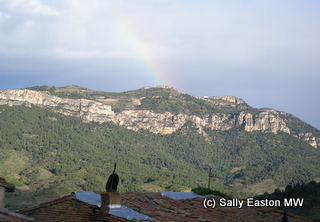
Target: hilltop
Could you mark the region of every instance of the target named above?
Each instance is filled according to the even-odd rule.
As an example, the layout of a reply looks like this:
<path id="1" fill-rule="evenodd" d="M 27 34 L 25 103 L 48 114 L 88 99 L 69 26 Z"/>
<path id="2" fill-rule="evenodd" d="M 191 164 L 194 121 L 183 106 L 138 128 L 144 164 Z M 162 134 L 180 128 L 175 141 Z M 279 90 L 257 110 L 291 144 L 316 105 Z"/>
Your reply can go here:
<path id="1" fill-rule="evenodd" d="M 94 91 L 78 86 L 57 87 L 43 86 L 36 86 L 31 88 L 0 91 L 0 149 L 3 154 L 0 158 L 0 176 L 17 185 L 23 191 L 13 195 L 11 204 L 13 208 L 15 198 L 20 198 L 21 204 L 30 205 L 34 204 L 39 196 L 57 196 L 75 191 L 102 190 L 108 177 L 112 172 L 114 161 L 118 164 L 117 172 L 120 177 L 119 191 L 176 191 L 187 190 L 199 186 L 207 186 L 209 168 L 214 168 L 214 173 L 217 178 L 211 186 L 234 195 L 245 196 L 259 194 L 299 182 L 307 182 L 320 179 L 320 131 L 290 114 L 269 108 L 257 109 L 250 106 L 242 99 L 232 96 L 196 97 L 181 93 L 168 86 L 150 87 L 119 93 Z"/>
<path id="2" fill-rule="evenodd" d="M 86 122 L 92 121 L 102 123 L 111 121 L 118 125 L 123 125 L 127 128 L 135 130 L 144 129 L 148 130 L 154 133 L 170 134 L 181 128 L 188 120 L 198 125 L 200 132 L 202 127 L 207 127 L 213 130 L 228 130 L 240 126 L 246 131 L 259 131 L 276 133 L 280 131 L 294 136 L 317 148 L 320 143 L 320 135 L 319 130 L 309 125 L 290 114 L 267 108 L 263 109 L 255 109 L 250 106 L 243 100 L 233 96 L 220 96 L 200 98 L 180 93 L 169 86 L 145 87 L 141 89 L 120 93 L 113 93 L 92 91 L 82 87 L 76 86 L 69 86 L 60 88 L 44 86 L 18 90 L 6 90 L 0 92 L 0 104 L 31 104 L 49 108 L 53 111 L 67 115 L 79 116 Z"/>

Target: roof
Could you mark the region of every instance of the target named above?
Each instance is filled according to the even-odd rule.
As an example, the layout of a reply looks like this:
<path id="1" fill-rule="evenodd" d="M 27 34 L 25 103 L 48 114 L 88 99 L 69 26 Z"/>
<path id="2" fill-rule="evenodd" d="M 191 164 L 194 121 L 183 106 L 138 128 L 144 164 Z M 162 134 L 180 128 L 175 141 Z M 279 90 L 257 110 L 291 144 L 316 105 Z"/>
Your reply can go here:
<path id="1" fill-rule="evenodd" d="M 29 212 L 48 207 L 67 201 L 71 199 L 87 206 L 91 208 L 98 208 L 95 206 L 90 204 L 77 200 L 72 196 L 74 195 L 66 195 L 59 198 L 55 199 L 51 201 L 46 202 L 36 206 L 28 207 L 21 209 L 17 212 L 24 214 L 23 213 Z"/>
<path id="2" fill-rule="evenodd" d="M 8 209 L 0 207 L 0 221 L 23 221 L 25 222 L 34 221 L 34 218 L 30 217 L 24 215 L 9 211 Z"/>
<path id="3" fill-rule="evenodd" d="M 281 221 L 284 212 L 273 207 L 260 207 L 248 206 L 244 203 L 242 208 L 236 207 L 229 207 L 217 206 L 214 208 L 205 208 L 203 204 L 206 199 L 204 198 L 213 199 L 217 202 L 222 198 L 218 197 L 206 197 L 197 195 L 193 196 L 189 193 L 178 192 L 180 193 L 170 192 L 162 193 L 158 192 L 142 193 L 132 192 L 121 193 L 121 203 L 124 209 L 129 209 L 130 212 L 125 215 L 109 215 L 114 221 L 141 220 L 148 220 L 152 218 L 152 221 L 217 221 L 277 221 Z M 45 203 L 33 208 L 33 210 L 54 204 L 57 204 L 71 198 L 75 201 L 94 209 L 100 209 L 99 206 L 98 196 L 101 195 L 91 192 L 78 192 L 78 198 L 70 195 Z M 293 221 L 297 222 L 302 221 L 314 221 L 310 219 L 301 217 L 294 214 L 288 213 L 289 221 Z M 132 211 L 136 212 L 139 215 L 147 216 L 147 218 L 137 218 L 127 217 L 123 218 L 123 216 L 131 215 Z M 85 200 L 80 196 L 86 196 L 89 201 Z M 177 198 L 177 195 L 181 197 L 185 195 L 187 199 L 182 198 Z M 20 211 L 20 213 L 24 213 L 26 211 Z"/>
<path id="4" fill-rule="evenodd" d="M 123 219 L 105 212 L 101 212 L 99 207 L 83 201 L 77 199 L 72 195 L 66 195 L 48 202 L 43 203 L 37 206 L 21 209 L 18 213 L 29 215 L 35 218 L 35 221 L 88 221 L 83 217 L 86 216 L 89 218 L 100 218 L 99 222 L 100 221 L 112 221 L 114 222 L 127 221 L 127 219 Z M 95 215 L 86 215 L 88 211 L 93 212 L 91 213 Z M 59 209 L 55 208 L 55 206 L 58 206 L 61 205 Z M 57 219 L 57 214 L 59 214 L 59 219 Z M 74 205 L 70 207 L 66 207 L 66 206 Z M 62 211 L 61 208 L 66 208 Z M 89 210 L 83 210 L 88 208 Z M 70 210 L 73 211 L 70 214 Z M 69 218 L 73 216 L 75 218 Z"/>
<path id="5" fill-rule="evenodd" d="M 166 196 L 161 193 L 140 193 L 129 192 L 121 194 L 122 198 L 121 203 L 126 206 L 127 206 L 140 213 L 152 217 L 156 221 L 207 221 L 249 221 L 280 221 L 283 216 L 283 211 L 277 209 L 272 207 L 249 207 L 244 204 L 243 208 L 233 207 L 225 207 L 217 206 L 214 208 L 205 208 L 203 204 L 205 197 L 197 197 L 189 199 L 182 199 L 176 200 Z M 314 221 L 289 213 L 288 213 L 289 221 Z M 214 197 L 217 202 L 221 197 Z"/>
<path id="6" fill-rule="evenodd" d="M 118 204 L 114 204 L 108 207 L 110 208 L 109 213 L 109 214 L 130 220 L 136 219 L 134 220 L 153 220 L 153 219 L 145 215 L 139 213 L 123 205 Z M 91 205 L 101 207 L 101 198 L 100 194 L 92 192 L 73 192 L 73 194 L 77 200 L 79 200 Z"/>

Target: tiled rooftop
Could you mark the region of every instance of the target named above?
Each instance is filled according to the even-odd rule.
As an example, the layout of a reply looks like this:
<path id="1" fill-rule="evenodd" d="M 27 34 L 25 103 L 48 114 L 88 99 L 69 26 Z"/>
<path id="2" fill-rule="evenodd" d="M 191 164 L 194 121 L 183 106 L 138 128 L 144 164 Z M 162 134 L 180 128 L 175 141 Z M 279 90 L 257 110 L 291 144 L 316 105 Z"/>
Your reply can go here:
<path id="1" fill-rule="evenodd" d="M 3 222 L 12 222 L 10 221 L 18 222 L 29 222 L 34 221 L 34 218 L 30 217 L 24 215 L 9 211 L 8 209 L 0 207 L 0 221 Z"/>
<path id="2" fill-rule="evenodd" d="M 271 207 L 249 207 L 244 204 L 243 208 L 233 207 L 223 207 L 217 206 L 213 209 L 211 208 L 204 208 L 203 203 L 203 198 L 199 198 L 180 200 L 174 200 L 168 197 L 160 195 L 162 193 L 133 193 L 130 192 L 126 193 L 122 193 L 122 204 L 127 206 L 140 213 L 152 217 L 156 221 L 222 221 L 232 221 L 247 222 L 264 221 L 268 222 L 273 221 L 281 221 L 284 212 Z M 288 212 L 289 222 L 310 221 L 314 221 L 289 213 Z"/>
<path id="3" fill-rule="evenodd" d="M 195 221 L 217 221 L 247 222 L 264 221 L 268 222 L 273 221 L 280 221 L 283 216 L 283 211 L 272 207 L 253 207 L 244 205 L 240 208 L 236 207 L 227 207 L 217 206 L 214 208 L 205 208 L 203 205 L 204 198 L 197 197 L 192 199 L 185 199 L 175 200 L 159 193 L 160 192 L 150 193 L 123 192 L 125 193 L 121 193 L 121 204 L 139 213 L 154 219 L 151 221 L 184 221 L 188 222 Z M 88 207 L 94 209 L 99 210 L 99 206 L 86 203 L 76 199 L 71 195 L 69 195 L 50 202 L 42 204 L 38 207 L 34 207 L 33 210 L 41 208 L 64 201 L 71 198 L 75 199 L 74 201 L 81 202 Z M 289 222 L 312 221 L 313 220 L 288 213 Z M 108 221 L 128 221 L 124 218 L 121 218 L 113 215 L 108 215 Z M 217 202 L 220 197 L 214 197 Z M 27 213 L 25 210 L 20 213 Z M 137 221 L 133 219 L 132 221 Z"/>

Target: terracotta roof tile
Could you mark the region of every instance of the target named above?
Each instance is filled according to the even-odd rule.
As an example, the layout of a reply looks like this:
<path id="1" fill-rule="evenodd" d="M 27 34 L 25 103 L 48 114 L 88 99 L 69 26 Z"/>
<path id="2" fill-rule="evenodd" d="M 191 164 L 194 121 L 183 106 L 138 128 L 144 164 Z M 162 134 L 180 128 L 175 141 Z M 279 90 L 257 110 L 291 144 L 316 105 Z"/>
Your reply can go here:
<path id="1" fill-rule="evenodd" d="M 122 193 L 122 204 L 127 206 L 138 212 L 148 216 L 154 218 L 154 221 L 207 221 L 276 221 L 280 221 L 283 215 L 283 211 L 276 210 L 276 208 L 270 207 L 250 207 L 245 204 L 242 208 L 234 207 L 223 207 L 217 206 L 214 209 L 210 208 L 205 209 L 203 206 L 203 199 L 199 198 L 180 200 L 176 200 L 163 196 L 159 193 L 133 193 L 129 192 L 127 193 Z M 292 214 L 288 213 L 288 216 L 291 221 L 313 221 L 313 220 L 305 218 Z"/>
<path id="2" fill-rule="evenodd" d="M 126 192 L 121 194 L 121 204 L 126 206 L 137 212 L 148 216 L 154 219 L 153 221 L 185 221 L 189 222 L 198 221 L 244 221 L 242 222 L 249 221 L 281 221 L 284 212 L 272 207 L 250 207 L 245 204 L 241 208 L 235 207 L 226 207 L 216 206 L 214 209 L 210 208 L 204 208 L 203 203 L 203 199 L 201 198 L 174 200 L 168 197 L 160 195 L 162 193 L 140 193 Z M 73 196 L 69 195 L 41 205 L 28 210 L 30 211 L 60 203 Z M 313 221 L 313 220 L 305 218 L 289 213 L 288 212 L 289 221 L 293 221 L 297 222 L 302 221 Z M 124 218 L 121 218 L 111 215 L 106 214 L 109 221 L 128 221 Z M 85 202 L 79 201 L 89 207 L 99 210 L 99 207 L 84 203 Z M 219 197 L 214 199 L 218 201 Z M 22 214 L 25 211 L 21 211 Z"/>

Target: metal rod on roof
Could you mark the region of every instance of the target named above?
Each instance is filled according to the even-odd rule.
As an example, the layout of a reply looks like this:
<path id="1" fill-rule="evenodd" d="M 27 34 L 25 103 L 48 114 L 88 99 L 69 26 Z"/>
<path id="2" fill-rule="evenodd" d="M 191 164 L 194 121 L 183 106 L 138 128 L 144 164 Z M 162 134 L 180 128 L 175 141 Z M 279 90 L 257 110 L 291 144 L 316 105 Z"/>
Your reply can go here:
<path id="1" fill-rule="evenodd" d="M 211 168 L 209 168 L 209 177 L 208 175 L 209 179 L 208 184 L 208 189 L 210 189 L 210 182 L 211 176 L 210 178 L 211 172 Z"/>

